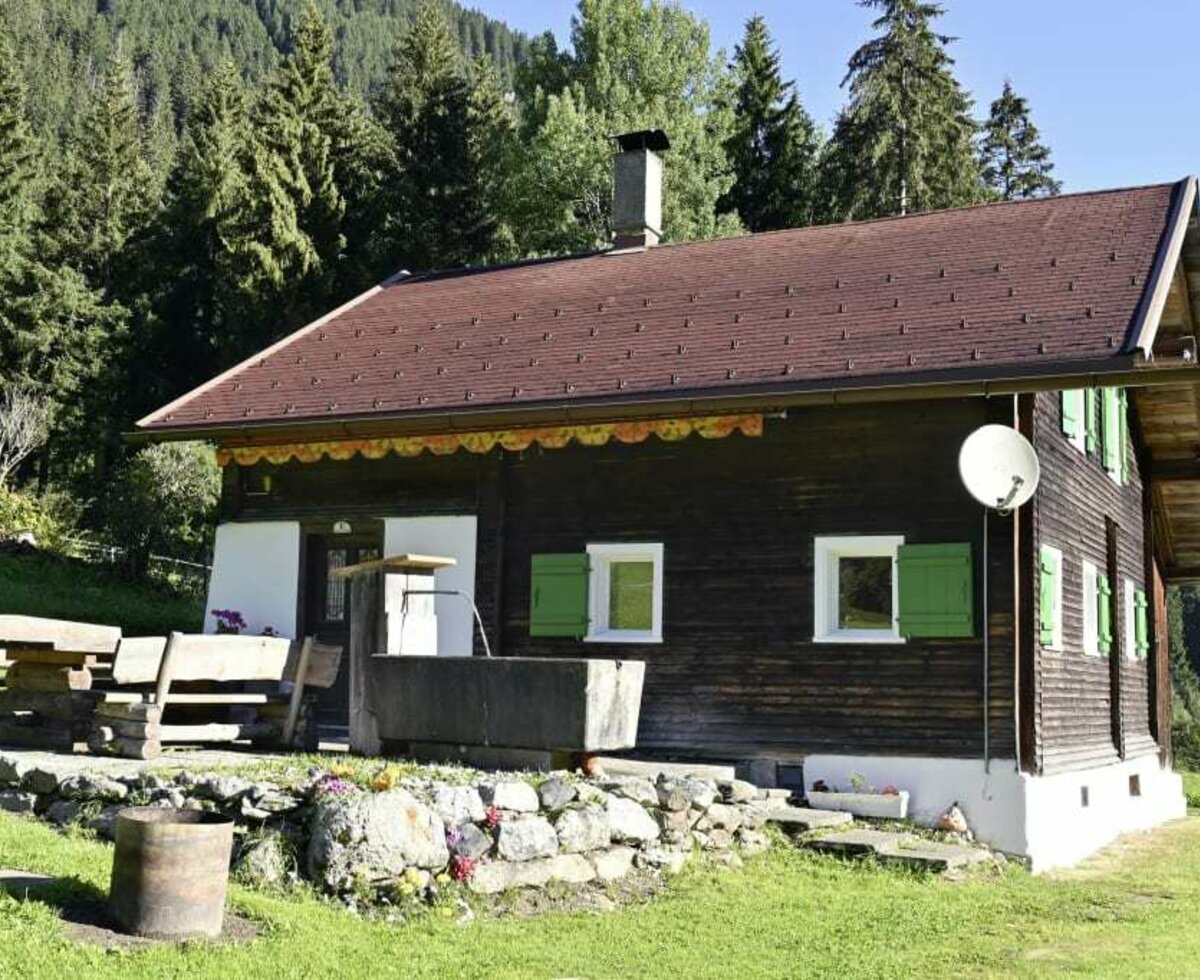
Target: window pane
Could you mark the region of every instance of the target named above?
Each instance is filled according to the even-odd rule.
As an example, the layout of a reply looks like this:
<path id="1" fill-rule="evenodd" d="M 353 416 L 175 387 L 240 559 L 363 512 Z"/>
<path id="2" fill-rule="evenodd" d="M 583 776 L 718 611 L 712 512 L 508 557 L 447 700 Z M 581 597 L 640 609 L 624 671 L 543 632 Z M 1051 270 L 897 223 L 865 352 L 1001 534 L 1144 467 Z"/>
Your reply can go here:
<path id="1" fill-rule="evenodd" d="M 849 630 L 871 630 L 890 631 L 893 627 L 892 604 L 892 558 L 881 557 L 841 557 L 838 561 L 838 628 Z"/>
<path id="2" fill-rule="evenodd" d="M 345 549 L 331 549 L 327 552 L 326 583 L 325 619 L 329 623 L 343 620 L 345 615 L 345 599 L 346 583 L 344 579 L 332 577 L 333 572 L 346 566 L 347 553 Z"/>
<path id="3" fill-rule="evenodd" d="M 649 561 L 620 561 L 610 563 L 609 628 L 617 630 L 635 630 L 648 631 L 653 629 L 653 597 L 654 563 Z"/>

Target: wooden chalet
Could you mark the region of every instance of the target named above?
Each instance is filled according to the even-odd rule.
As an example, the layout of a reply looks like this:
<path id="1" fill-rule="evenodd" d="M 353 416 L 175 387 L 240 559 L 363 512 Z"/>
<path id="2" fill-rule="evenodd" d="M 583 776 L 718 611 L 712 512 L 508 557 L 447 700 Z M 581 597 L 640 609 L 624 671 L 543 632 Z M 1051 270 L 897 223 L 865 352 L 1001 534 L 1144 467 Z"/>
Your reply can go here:
<path id="1" fill-rule="evenodd" d="M 239 608 L 251 623 L 344 645 L 347 611 L 336 568 L 396 552 L 453 556 L 441 585 L 473 594 L 496 656 L 637 658 L 648 663 L 637 751 L 648 756 L 736 761 L 759 780 L 847 785 L 852 774 L 911 790 L 917 819 L 931 820 L 957 800 L 980 836 L 1041 866 L 1073 862 L 1122 832 L 1184 813 L 1179 780 L 1172 772 L 1164 588 L 1200 576 L 1200 403 L 1194 315 L 1200 272 L 1195 180 L 706 242 L 656 246 L 658 154 L 635 141 L 617 157 L 618 247 L 595 255 L 394 277 L 141 421 L 142 438 L 215 440 L 225 478 L 210 608 Z M 1033 442 L 1043 470 L 1033 502 L 989 523 L 989 568 L 982 568 L 982 511 L 961 485 L 956 460 L 964 437 L 986 422 L 1015 427 Z M 437 596 L 437 653 L 450 657 L 482 652 L 469 607 Z M 335 687 L 328 720 L 345 722 L 344 687 Z"/>

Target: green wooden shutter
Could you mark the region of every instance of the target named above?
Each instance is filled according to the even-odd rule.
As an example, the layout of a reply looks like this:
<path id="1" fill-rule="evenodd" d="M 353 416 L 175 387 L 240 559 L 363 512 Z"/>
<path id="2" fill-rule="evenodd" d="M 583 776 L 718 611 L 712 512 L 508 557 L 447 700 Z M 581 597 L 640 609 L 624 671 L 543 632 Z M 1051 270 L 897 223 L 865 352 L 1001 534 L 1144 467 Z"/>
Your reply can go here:
<path id="1" fill-rule="evenodd" d="M 530 635 L 537 637 L 583 637 L 588 631 L 589 558 L 587 554 L 543 554 L 532 556 L 530 619 Z"/>
<path id="2" fill-rule="evenodd" d="M 974 635 L 972 547 L 969 543 L 954 544 L 900 545 L 897 556 L 898 580 L 898 619 L 900 634 L 907 637 L 969 637 Z"/>
<path id="3" fill-rule="evenodd" d="M 1098 648 L 1101 654 L 1109 654 L 1112 644 L 1112 592 L 1107 575 L 1098 572 L 1096 580 L 1097 596 L 1096 608 L 1097 612 L 1097 626 Z"/>
<path id="4" fill-rule="evenodd" d="M 1088 453 L 1096 451 L 1098 430 L 1099 430 L 1097 415 L 1097 390 L 1088 388 L 1085 392 L 1085 446 Z"/>
<path id="5" fill-rule="evenodd" d="M 1121 429 L 1120 420 L 1120 402 L 1117 389 L 1105 388 L 1102 392 L 1102 441 L 1103 463 L 1106 470 L 1112 474 L 1120 474 Z"/>
<path id="6" fill-rule="evenodd" d="M 1135 649 L 1137 657 L 1144 658 L 1147 654 L 1149 649 L 1147 599 L 1145 591 L 1135 589 L 1134 598 L 1135 630 Z"/>
<path id="7" fill-rule="evenodd" d="M 1082 432 L 1083 420 L 1080 416 L 1080 401 L 1077 391 L 1063 391 L 1060 397 L 1062 417 L 1061 423 L 1063 433 L 1070 439 L 1077 439 Z"/>
<path id="8" fill-rule="evenodd" d="M 1057 625 L 1054 599 L 1057 592 L 1057 584 L 1060 571 L 1060 563 L 1058 555 L 1050 548 L 1042 547 L 1040 551 L 1040 588 L 1039 592 L 1040 628 L 1040 642 L 1045 646 L 1053 643 Z"/>
<path id="9" fill-rule="evenodd" d="M 1127 395 L 1125 388 L 1118 391 L 1119 415 L 1119 473 L 1122 484 L 1126 483 L 1128 478 L 1129 441 Z"/>

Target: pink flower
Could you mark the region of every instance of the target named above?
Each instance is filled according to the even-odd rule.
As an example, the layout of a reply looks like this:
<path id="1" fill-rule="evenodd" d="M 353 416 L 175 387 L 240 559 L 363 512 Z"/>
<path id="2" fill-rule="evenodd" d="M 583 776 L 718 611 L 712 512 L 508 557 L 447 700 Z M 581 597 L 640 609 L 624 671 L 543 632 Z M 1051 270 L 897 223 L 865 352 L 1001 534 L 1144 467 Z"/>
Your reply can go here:
<path id="1" fill-rule="evenodd" d="M 493 806 L 489 806 L 485 813 L 485 824 L 490 829 L 494 829 L 503 821 L 503 816 L 500 810 Z"/>

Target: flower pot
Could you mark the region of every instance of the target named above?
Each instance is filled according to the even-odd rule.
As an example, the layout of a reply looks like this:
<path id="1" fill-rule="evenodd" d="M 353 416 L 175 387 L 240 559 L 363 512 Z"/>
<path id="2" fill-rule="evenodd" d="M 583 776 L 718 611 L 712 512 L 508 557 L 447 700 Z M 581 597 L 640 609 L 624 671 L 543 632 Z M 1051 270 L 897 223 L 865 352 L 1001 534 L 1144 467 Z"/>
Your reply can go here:
<path id="1" fill-rule="evenodd" d="M 832 810 L 848 812 L 856 816 L 879 819 L 905 819 L 908 813 L 909 795 L 907 791 L 887 795 L 872 793 L 808 791 L 807 796 L 808 805 L 814 809 Z"/>

